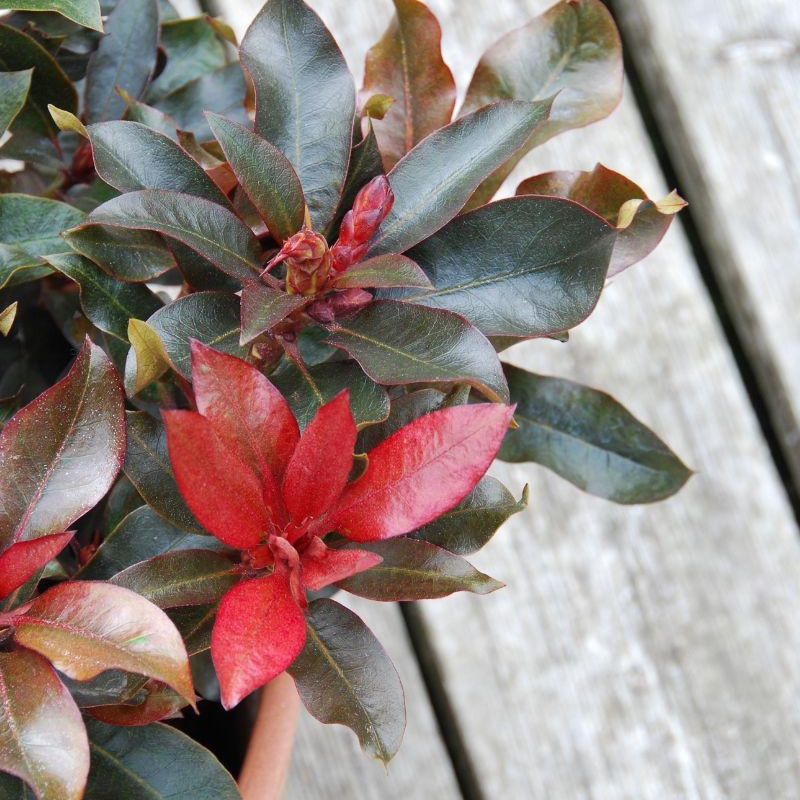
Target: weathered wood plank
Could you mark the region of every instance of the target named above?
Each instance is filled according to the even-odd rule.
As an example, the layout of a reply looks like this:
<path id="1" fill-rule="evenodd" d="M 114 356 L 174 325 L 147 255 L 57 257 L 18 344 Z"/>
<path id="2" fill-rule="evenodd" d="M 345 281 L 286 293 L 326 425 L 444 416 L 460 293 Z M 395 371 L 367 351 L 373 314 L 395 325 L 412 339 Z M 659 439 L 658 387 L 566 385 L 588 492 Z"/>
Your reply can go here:
<path id="1" fill-rule="evenodd" d="M 639 45 L 631 55 L 645 83 L 667 148 L 691 203 L 701 238 L 709 252 L 712 266 L 759 381 L 796 482 L 800 488 L 800 302 L 800 136 L 800 100 L 797 89 L 800 84 L 800 5 L 794 0 L 672 0 L 614 0 L 624 31 Z"/>
<path id="2" fill-rule="evenodd" d="M 422 605 L 421 615 L 485 797 L 621 800 L 709 799 L 786 800 L 800 795 L 800 659 L 800 552 L 795 524 L 685 240 L 675 229 L 655 256 L 612 284 L 594 317 L 576 332 L 569 346 L 537 341 L 510 353 L 520 366 L 567 376 L 610 390 L 665 436 L 699 473 L 680 497 L 656 507 L 617 508 L 585 496 L 542 471 L 522 466 L 500 467 L 495 472 L 514 486 L 532 482 L 532 509 L 516 518 L 477 561 L 510 586 L 488 598 L 459 597 Z M 664 188 L 633 103 L 628 98 L 614 118 L 592 128 L 561 137 L 529 158 L 518 176 L 555 168 L 591 168 L 597 159 L 630 175 L 656 194 Z M 476 0 L 468 4 L 429 0 L 445 24 L 445 52 L 463 89 L 476 55 L 498 35 L 547 5 L 547 0 Z M 342 42 L 355 72 L 364 48 L 380 33 L 390 4 L 376 8 L 367 0 L 313 0 Z M 358 767 L 351 761 L 343 768 L 354 770 L 349 796 L 361 796 Z M 418 747 L 410 733 L 405 747 Z"/>

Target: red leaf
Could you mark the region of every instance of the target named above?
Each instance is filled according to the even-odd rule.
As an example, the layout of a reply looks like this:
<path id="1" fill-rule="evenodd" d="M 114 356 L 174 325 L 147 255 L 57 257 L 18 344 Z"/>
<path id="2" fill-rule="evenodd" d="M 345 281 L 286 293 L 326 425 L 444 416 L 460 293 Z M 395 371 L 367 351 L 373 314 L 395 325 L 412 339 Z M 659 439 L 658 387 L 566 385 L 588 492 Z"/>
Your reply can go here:
<path id="1" fill-rule="evenodd" d="M 235 446 L 234 454 L 260 476 L 268 469 L 278 480 L 282 477 L 292 453 L 299 439 L 299 428 L 290 407 L 278 390 L 255 368 L 237 357 L 219 352 L 193 339 L 191 343 L 193 385 L 198 411 L 213 423 L 218 432 L 223 432 Z"/>
<path id="2" fill-rule="evenodd" d="M 368 454 L 368 466 L 361 477 L 346 488 L 335 508 L 330 513 L 327 526 L 356 541 L 385 539 L 409 532 L 429 522 L 461 501 L 488 469 L 500 446 L 513 412 L 513 407 L 497 404 L 483 404 L 452 407 L 427 414 L 398 430 Z"/>
<path id="3" fill-rule="evenodd" d="M 301 522 L 307 517 L 316 518 L 326 512 L 337 499 L 345 486 L 351 469 L 357 433 L 356 425 L 349 406 L 349 392 L 345 390 L 320 408 L 303 433 L 287 468 L 283 488 L 284 502 L 294 521 Z"/>
<path id="4" fill-rule="evenodd" d="M 270 518 L 261 482 L 254 472 L 232 453 L 227 443 L 218 436 L 209 420 L 197 413 L 188 411 L 163 411 L 163 416 L 166 428 L 169 454 L 178 487 L 189 507 L 203 526 L 223 542 L 237 548 L 248 548 L 257 545 L 270 525 Z"/>
<path id="5" fill-rule="evenodd" d="M 238 704 L 241 699 L 285 670 L 294 660 L 303 647 L 306 639 L 305 616 L 292 597 L 286 573 L 278 572 L 268 576 L 244 581 L 229 591 L 221 601 L 212 635 L 211 654 L 220 682 L 223 707 L 229 709 Z"/>
<path id="6" fill-rule="evenodd" d="M 315 539 L 315 544 L 308 548 L 302 558 L 302 582 L 309 589 L 316 590 L 345 579 L 373 567 L 382 561 L 382 557 L 374 553 L 362 550 L 353 549 L 341 550 L 328 548 L 321 540 Z"/>
<path id="7" fill-rule="evenodd" d="M 16 543 L 0 555 L 0 599 L 4 598 L 25 583 L 37 570 L 45 565 L 61 551 L 75 533 L 71 531 Z"/>

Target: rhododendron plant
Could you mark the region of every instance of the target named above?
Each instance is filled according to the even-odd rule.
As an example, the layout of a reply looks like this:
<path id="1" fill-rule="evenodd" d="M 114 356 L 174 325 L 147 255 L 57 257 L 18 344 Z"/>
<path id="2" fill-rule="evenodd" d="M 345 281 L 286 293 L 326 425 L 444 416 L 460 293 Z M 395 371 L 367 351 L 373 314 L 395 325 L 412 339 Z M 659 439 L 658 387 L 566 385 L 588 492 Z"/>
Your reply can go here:
<path id="1" fill-rule="evenodd" d="M 399 749 L 406 721 L 402 685 L 386 651 L 346 602 L 347 593 L 376 601 L 413 601 L 467 591 L 485 595 L 503 586 L 465 560 L 527 503 L 528 487 L 509 489 L 486 473 L 494 459 L 543 464 L 580 488 L 621 504 L 663 500 L 681 487 L 690 472 L 659 438 L 606 393 L 502 363 L 500 353 L 525 339 L 565 339 L 595 308 L 608 278 L 619 274 L 653 250 L 684 202 L 674 193 L 656 201 L 611 168 L 527 176 L 511 198 L 491 200 L 527 152 L 559 133 L 601 119 L 620 101 L 622 62 L 617 28 L 600 0 L 564 0 L 494 45 L 481 58 L 458 110 L 453 76 L 441 56 L 439 24 L 421 0 L 395 0 L 392 22 L 368 55 L 360 93 L 330 31 L 305 0 L 268 0 L 239 45 L 228 25 L 207 15 L 181 20 L 167 0 L 11 0 L 0 27 L 0 359 L 0 798 L 60 800 L 115 796 L 235 800 L 237 785 L 211 752 L 179 731 L 199 698 L 229 707 L 286 671 L 312 716 L 351 727 L 366 752 L 387 762 Z"/>

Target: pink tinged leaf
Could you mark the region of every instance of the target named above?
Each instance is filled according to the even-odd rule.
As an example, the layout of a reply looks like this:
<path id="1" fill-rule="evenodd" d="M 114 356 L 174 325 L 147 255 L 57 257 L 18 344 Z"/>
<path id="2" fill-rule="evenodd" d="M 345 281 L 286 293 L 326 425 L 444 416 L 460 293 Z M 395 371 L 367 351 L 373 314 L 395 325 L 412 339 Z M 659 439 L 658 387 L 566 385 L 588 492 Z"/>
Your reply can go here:
<path id="1" fill-rule="evenodd" d="M 263 483 L 252 469 L 234 454 L 234 439 L 221 438 L 210 421 L 198 413 L 187 411 L 163 411 L 163 416 L 166 428 L 169 454 L 178 487 L 189 507 L 203 526 L 226 544 L 243 549 L 256 546 L 271 526 L 272 519 L 263 490 Z"/>
<path id="2" fill-rule="evenodd" d="M 10 652 L 0 652 L 0 771 L 17 776 L 31 787 L 38 798 L 57 798 L 61 800 L 78 800 L 82 799 L 89 770 L 90 756 L 88 740 L 78 707 L 50 664 L 38 654 L 23 648 Z"/>
<path id="3" fill-rule="evenodd" d="M 285 504 L 294 522 L 301 523 L 308 518 L 317 518 L 329 509 L 344 489 L 351 469 L 357 433 L 356 425 L 349 404 L 349 392 L 345 390 L 321 407 L 304 431 L 288 465 L 283 486 L 283 495 Z"/>
<path id="4" fill-rule="evenodd" d="M 186 701 L 178 694 L 169 687 L 159 681 L 149 681 L 145 687 L 146 695 L 142 702 L 94 706 L 86 709 L 87 713 L 97 719 L 110 725 L 129 726 L 145 725 L 162 720 L 179 717 L 179 711 L 186 705 Z"/>
<path id="5" fill-rule="evenodd" d="M 13 618 L 16 641 L 46 657 L 59 670 L 75 680 L 89 680 L 107 669 L 119 669 L 153 678 L 167 684 L 192 704 L 195 696 L 185 647 L 179 632 L 164 612 L 134 592 L 124 588 L 101 582 L 71 581 L 54 586 L 35 599 L 25 611 Z"/>
<path id="6" fill-rule="evenodd" d="M 328 548 L 319 538 L 315 537 L 302 556 L 302 577 L 303 583 L 307 588 L 315 591 L 369 569 L 382 561 L 382 557 L 378 554 L 362 550 L 353 549 L 341 550 Z"/>
<path id="7" fill-rule="evenodd" d="M 511 419 L 514 407 L 498 404 L 483 404 L 452 407 L 430 413 L 406 425 L 369 452 L 367 468 L 361 477 L 347 487 L 328 518 L 328 527 L 356 541 L 380 540 L 407 533 L 431 521 L 460 502 L 474 487 L 489 467 L 499 448 Z"/>
<path id="8" fill-rule="evenodd" d="M 69 531 L 15 544 L 0 555 L 0 599 L 4 598 L 21 586 L 39 569 L 44 566 L 62 550 L 73 536 L 75 532 Z"/>
<path id="9" fill-rule="evenodd" d="M 311 298 L 300 295 L 292 295 L 282 290 L 268 286 L 258 281 L 247 281 L 243 287 L 241 302 L 241 327 L 240 344 L 247 344 L 264 332 L 269 331 L 289 316 L 298 311 L 310 302 Z"/>
<path id="10" fill-rule="evenodd" d="M 255 368 L 239 358 L 219 352 L 197 341 L 192 339 L 192 380 L 198 411 L 235 443 L 235 455 L 259 476 L 269 472 L 277 479 L 281 478 L 300 437 L 298 425 L 289 405 L 275 386 Z"/>
<path id="11" fill-rule="evenodd" d="M 223 707 L 229 709 L 238 704 L 243 697 L 260 687 L 285 670 L 291 664 L 302 649 L 306 638 L 306 625 L 304 615 L 292 596 L 286 572 L 280 571 L 264 577 L 244 581 L 229 591 L 221 600 L 212 635 L 211 654 L 220 682 Z"/>
<path id="12" fill-rule="evenodd" d="M 77 519 L 99 502 L 111 486 L 121 466 L 125 450 L 124 396 L 117 373 L 105 353 L 87 340 L 67 376 L 22 409 L 6 424 L 0 436 L 0 549 L 11 544 L 65 531 Z"/>

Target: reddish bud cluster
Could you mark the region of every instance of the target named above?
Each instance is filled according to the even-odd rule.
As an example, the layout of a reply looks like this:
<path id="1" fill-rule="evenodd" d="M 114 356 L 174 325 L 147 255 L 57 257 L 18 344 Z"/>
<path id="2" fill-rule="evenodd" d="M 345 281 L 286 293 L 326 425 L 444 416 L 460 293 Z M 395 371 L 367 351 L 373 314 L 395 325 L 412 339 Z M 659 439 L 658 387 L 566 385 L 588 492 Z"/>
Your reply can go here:
<path id="1" fill-rule="evenodd" d="M 270 263 L 270 267 L 282 262 L 286 264 L 286 289 L 288 293 L 310 296 L 323 289 L 327 283 L 331 270 L 332 256 L 325 237 L 309 229 L 304 228 L 284 242 L 283 246 L 275 258 Z"/>
<path id="2" fill-rule="evenodd" d="M 345 214 L 340 227 L 339 238 L 332 249 L 334 271 L 340 272 L 350 265 L 360 260 L 366 251 L 370 240 L 393 206 L 394 196 L 388 180 L 385 175 L 379 175 L 363 187 L 357 195 L 352 208 Z"/>

